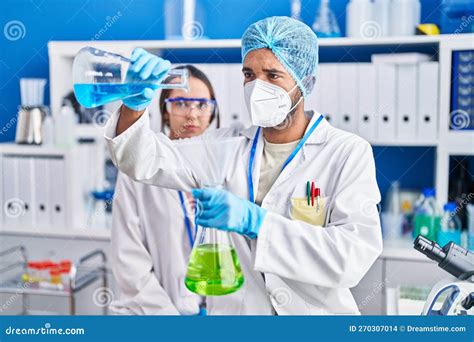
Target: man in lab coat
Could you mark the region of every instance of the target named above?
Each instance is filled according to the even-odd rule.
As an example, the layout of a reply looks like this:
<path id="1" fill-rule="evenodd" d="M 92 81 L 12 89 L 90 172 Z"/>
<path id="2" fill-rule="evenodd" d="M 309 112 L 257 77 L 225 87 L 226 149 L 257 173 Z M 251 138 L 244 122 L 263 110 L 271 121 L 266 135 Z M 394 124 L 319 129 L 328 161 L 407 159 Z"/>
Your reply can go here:
<path id="1" fill-rule="evenodd" d="M 228 296 L 208 297 L 208 314 L 305 315 L 338 314 L 359 314 L 358 308 L 350 291 L 362 278 L 382 251 L 382 240 L 377 205 L 381 197 L 376 183 L 374 160 L 370 145 L 360 137 L 334 128 L 318 113 L 304 111 L 304 97 L 309 95 L 315 84 L 318 59 L 317 36 L 302 22 L 286 17 L 270 17 L 252 24 L 242 36 L 242 52 L 245 95 L 253 126 L 246 129 L 223 129 L 207 133 L 206 138 L 213 141 L 226 137 L 238 137 L 234 147 L 225 152 L 230 164 L 225 173 L 225 190 L 203 188 L 208 177 L 200 166 L 210 164 L 199 152 L 205 147 L 210 154 L 221 152 L 202 145 L 202 141 L 193 138 L 183 142 L 172 142 L 165 136 L 151 132 L 146 108 L 153 95 L 152 90 L 146 90 L 140 95 L 127 101 L 108 122 L 105 134 L 113 160 L 120 170 L 139 182 L 191 192 L 198 200 L 197 224 L 230 231 L 245 277 L 244 287 Z M 170 66 L 168 62 L 142 51 L 132 54 L 132 69 L 145 79 L 152 75 L 163 77 Z"/>

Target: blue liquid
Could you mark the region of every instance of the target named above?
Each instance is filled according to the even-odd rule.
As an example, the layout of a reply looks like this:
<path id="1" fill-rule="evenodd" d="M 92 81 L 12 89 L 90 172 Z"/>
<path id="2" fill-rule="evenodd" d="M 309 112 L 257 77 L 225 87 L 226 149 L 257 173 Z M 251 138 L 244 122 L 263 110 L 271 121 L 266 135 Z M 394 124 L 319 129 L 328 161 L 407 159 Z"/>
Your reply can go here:
<path id="1" fill-rule="evenodd" d="M 139 94 L 146 88 L 150 88 L 155 90 L 159 88 L 160 85 L 148 83 L 132 83 L 124 84 L 102 83 L 96 84 L 74 84 L 74 93 L 79 103 L 86 108 L 93 108 L 111 102 L 123 99 L 130 96 Z"/>

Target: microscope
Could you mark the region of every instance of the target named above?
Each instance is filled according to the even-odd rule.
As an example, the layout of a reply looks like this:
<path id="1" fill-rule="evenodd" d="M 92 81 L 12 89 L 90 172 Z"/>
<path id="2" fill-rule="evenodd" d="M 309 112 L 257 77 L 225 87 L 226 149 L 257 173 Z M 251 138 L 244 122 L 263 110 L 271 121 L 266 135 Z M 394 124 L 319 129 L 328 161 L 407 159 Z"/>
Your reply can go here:
<path id="1" fill-rule="evenodd" d="M 435 242 L 428 239 L 421 235 L 418 235 L 414 242 L 414 248 L 439 264 L 438 266 L 453 276 L 442 280 L 435 284 L 430 293 L 421 315 L 474 315 L 474 253 L 452 242 L 447 243 L 443 248 Z M 440 309 L 435 308 L 436 303 L 443 297 Z"/>

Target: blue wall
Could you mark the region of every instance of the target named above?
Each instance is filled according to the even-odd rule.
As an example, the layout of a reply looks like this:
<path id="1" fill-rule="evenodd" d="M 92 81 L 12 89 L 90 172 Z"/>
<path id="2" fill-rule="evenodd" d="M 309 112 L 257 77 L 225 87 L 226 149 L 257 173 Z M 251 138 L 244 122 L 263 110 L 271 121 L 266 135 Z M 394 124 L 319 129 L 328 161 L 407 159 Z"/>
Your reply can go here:
<path id="1" fill-rule="evenodd" d="M 100 40 L 153 39 L 164 39 L 164 1 L 160 0 L 0 0 L 0 23 L 2 30 L 10 21 L 19 20 L 24 26 L 24 38 L 10 41 L 4 33 L 0 36 L 0 142 L 13 140 L 15 132 L 14 126 L 10 127 L 10 123 L 14 120 L 20 100 L 19 89 L 19 78 L 24 77 L 48 77 L 48 65 L 47 42 L 51 40 L 88 40 L 94 37 L 115 14 L 121 17 L 100 36 Z M 205 15 L 203 22 L 204 34 L 211 38 L 239 38 L 249 24 L 264 17 L 274 15 L 288 15 L 290 11 L 290 0 L 205 0 L 201 1 Z M 423 156 L 408 173 L 403 176 L 402 185 L 417 187 L 433 184 L 433 175 L 431 171 L 433 164 L 433 152 L 424 148 L 388 149 L 379 148 L 377 160 L 381 189 L 385 192 L 387 181 L 384 176 L 395 179 L 407 169 L 402 163 L 410 164 Z M 423 0 L 422 5 L 422 21 L 439 23 L 439 1 Z M 303 0 L 302 19 L 311 26 L 320 0 Z M 337 17 L 342 31 L 345 31 L 345 12 L 346 0 L 332 0 L 332 7 Z M 400 160 L 399 166 L 389 162 L 394 156 Z M 50 93 L 46 92 L 46 103 Z M 178 4 L 177 0 L 169 0 Z"/>

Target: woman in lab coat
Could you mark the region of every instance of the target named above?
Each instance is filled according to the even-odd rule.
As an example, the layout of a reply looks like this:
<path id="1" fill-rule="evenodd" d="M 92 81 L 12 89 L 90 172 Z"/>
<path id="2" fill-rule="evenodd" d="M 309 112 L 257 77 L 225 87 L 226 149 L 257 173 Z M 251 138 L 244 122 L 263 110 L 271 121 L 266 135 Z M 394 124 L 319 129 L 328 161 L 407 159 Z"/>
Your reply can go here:
<path id="1" fill-rule="evenodd" d="M 146 185 L 134 181 L 124 174 L 119 172 L 116 187 L 116 193 L 113 206 L 112 253 L 112 267 L 121 295 L 111 304 L 111 311 L 118 314 L 175 315 L 199 315 L 204 299 L 187 290 L 184 284 L 184 278 L 194 236 L 193 200 L 189 193 Z M 162 90 L 159 103 L 162 116 L 162 131 L 166 130 L 170 139 L 187 138 L 201 134 L 215 120 L 219 126 L 218 108 L 216 104 L 214 91 L 208 78 L 198 68 L 188 65 L 180 68 L 186 68 L 190 76 L 190 92 L 179 90 Z"/>
<path id="2" fill-rule="evenodd" d="M 252 24 L 242 36 L 242 53 L 245 97 L 253 125 L 246 129 L 223 129 L 205 133 L 206 138 L 216 140 L 222 137 L 237 137 L 235 151 L 226 154 L 232 161 L 225 178 L 225 190 L 202 189 L 206 176 L 198 165 L 209 162 L 196 157 L 202 147 L 200 141 L 175 142 L 150 130 L 146 107 L 153 93 L 146 91 L 132 103 L 126 103 L 107 123 L 105 136 L 117 168 L 140 182 L 192 192 L 198 200 L 197 224 L 230 231 L 246 279 L 241 289 L 231 295 L 207 298 L 208 314 L 314 315 L 319 314 L 359 314 L 358 307 L 350 291 L 362 278 L 382 251 L 382 239 L 377 204 L 381 197 L 376 181 L 374 160 L 370 144 L 356 135 L 334 128 L 318 113 L 304 111 L 304 99 L 312 90 L 316 79 L 318 59 L 318 41 L 311 29 L 302 22 L 286 17 L 270 17 Z M 141 50 L 131 53 L 138 73 L 153 68 L 154 74 L 164 73 L 170 64 Z M 145 66 L 152 60 L 152 67 Z"/>

